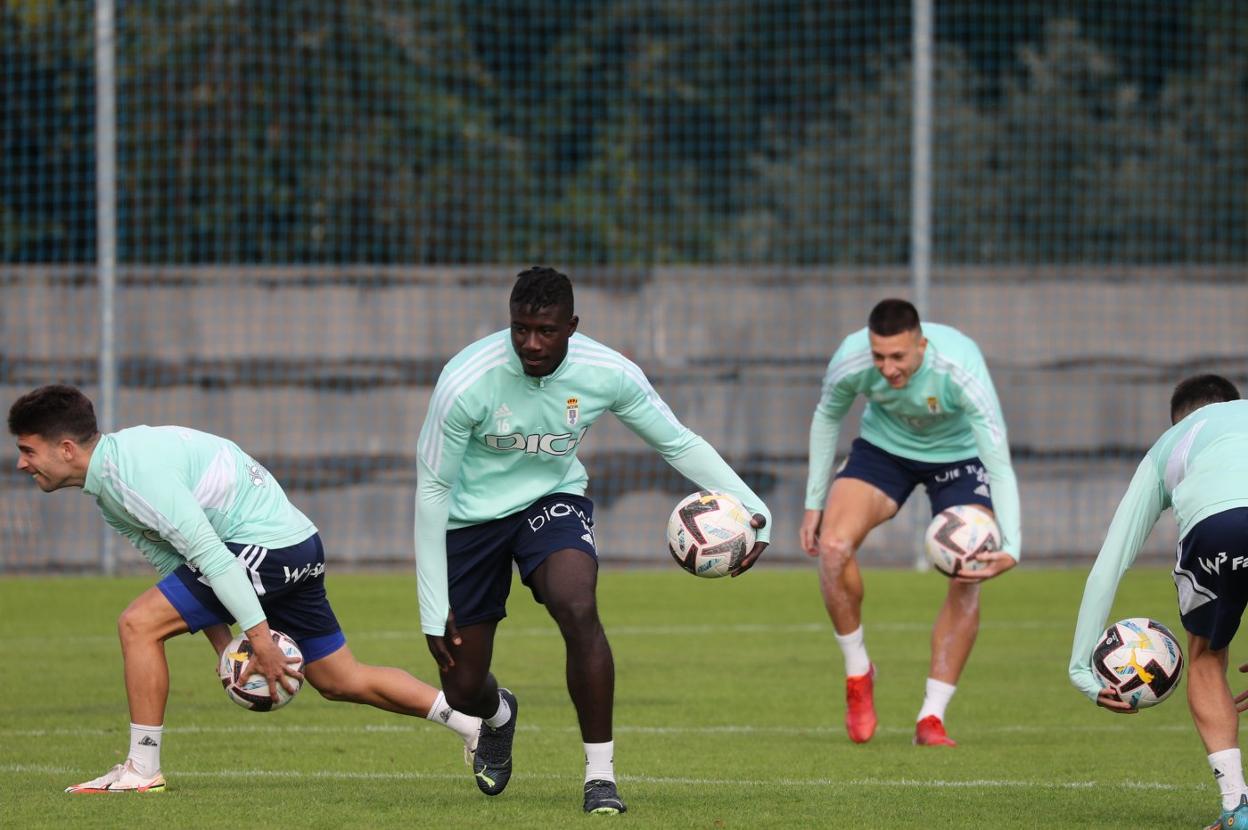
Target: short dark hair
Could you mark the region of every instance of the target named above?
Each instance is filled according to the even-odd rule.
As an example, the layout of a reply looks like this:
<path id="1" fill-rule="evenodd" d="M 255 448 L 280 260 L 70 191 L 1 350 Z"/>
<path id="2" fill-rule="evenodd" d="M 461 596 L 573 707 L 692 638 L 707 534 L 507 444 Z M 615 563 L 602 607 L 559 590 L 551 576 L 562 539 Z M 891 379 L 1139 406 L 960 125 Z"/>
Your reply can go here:
<path id="1" fill-rule="evenodd" d="M 566 307 L 570 315 L 574 310 L 573 291 L 570 279 L 564 274 L 552 268 L 543 266 L 534 266 L 523 271 L 518 275 L 510 297 L 510 304 L 534 311 L 553 306 Z"/>
<path id="2" fill-rule="evenodd" d="M 1185 379 L 1177 384 L 1171 396 L 1170 410 L 1172 423 L 1176 423 L 1192 412 L 1208 404 L 1232 401 L 1240 399 L 1240 393 L 1233 383 L 1224 377 L 1214 374 L 1202 374 Z"/>
<path id="3" fill-rule="evenodd" d="M 56 383 L 38 388 L 20 397 L 11 406 L 8 416 L 8 429 L 13 436 L 36 435 L 46 440 L 53 441 L 68 437 L 81 444 L 89 444 L 98 434 L 98 427 L 93 405 L 90 399 L 76 387 Z"/>
<path id="4" fill-rule="evenodd" d="M 920 320 L 918 312 L 914 305 L 904 299 L 890 298 L 879 302 L 870 312 L 868 326 L 870 332 L 882 337 L 890 337 L 906 332 L 920 330 Z"/>

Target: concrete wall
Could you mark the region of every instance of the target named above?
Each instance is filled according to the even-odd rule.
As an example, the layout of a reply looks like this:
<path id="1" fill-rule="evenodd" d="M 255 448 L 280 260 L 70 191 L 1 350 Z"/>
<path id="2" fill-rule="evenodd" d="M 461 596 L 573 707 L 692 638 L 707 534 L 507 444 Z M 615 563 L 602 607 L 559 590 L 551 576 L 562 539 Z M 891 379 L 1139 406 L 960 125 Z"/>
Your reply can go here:
<path id="1" fill-rule="evenodd" d="M 333 558 L 345 562 L 410 560 L 414 447 L 433 384 L 445 359 L 469 341 L 506 325 L 506 297 L 515 268 L 357 268 L 135 268 L 122 272 L 117 321 L 122 383 L 117 424 L 178 423 L 229 435 L 270 466 L 300 506 L 321 526 Z M 977 339 L 988 359 L 1006 415 L 1022 490 L 1026 558 L 1065 559 L 1093 554 L 1139 456 L 1165 427 L 1168 394 L 1176 379 L 1199 370 L 1219 371 L 1248 386 L 1248 290 L 1243 269 L 948 269 L 935 273 L 930 318 L 956 325 Z M 882 297 L 908 295 L 904 269 L 664 268 L 645 273 L 573 271 L 582 331 L 637 359 L 677 414 L 760 487 L 776 515 L 774 558 L 796 561 L 809 421 L 826 361 L 844 335 L 864 324 L 867 310 Z M 6 403 L 33 386 L 62 379 L 96 390 L 97 298 L 90 269 L 0 267 L 0 392 Z M 582 450 L 599 510 L 599 540 L 606 559 L 663 560 L 662 525 L 671 506 L 688 487 L 617 421 L 600 421 Z M 76 492 L 43 496 L 11 469 L 11 453 L 0 478 L 0 569 L 93 566 L 101 533 L 89 501 Z M 925 518 L 926 500 L 919 494 L 896 520 L 871 536 L 863 557 L 868 562 L 908 562 Z M 1169 556 L 1174 539 L 1168 519 L 1149 541 L 1148 556 Z M 842 434 L 842 447 L 856 434 L 857 407 Z"/>

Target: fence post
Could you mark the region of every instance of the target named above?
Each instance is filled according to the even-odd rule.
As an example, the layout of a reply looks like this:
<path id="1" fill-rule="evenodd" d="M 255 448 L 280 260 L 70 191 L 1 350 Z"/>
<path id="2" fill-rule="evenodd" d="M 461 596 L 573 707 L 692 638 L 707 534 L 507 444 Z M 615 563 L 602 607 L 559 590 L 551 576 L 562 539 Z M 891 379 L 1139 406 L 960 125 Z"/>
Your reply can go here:
<path id="1" fill-rule="evenodd" d="M 117 243 L 116 202 L 116 102 L 114 1 L 96 0 L 95 11 L 96 117 L 95 121 L 97 254 L 97 265 L 100 306 L 98 422 L 101 432 L 113 431 L 116 414 L 117 368 L 115 348 L 115 300 Z M 112 574 L 116 569 L 114 535 L 106 525 L 100 539 L 100 568 L 103 573 Z"/>

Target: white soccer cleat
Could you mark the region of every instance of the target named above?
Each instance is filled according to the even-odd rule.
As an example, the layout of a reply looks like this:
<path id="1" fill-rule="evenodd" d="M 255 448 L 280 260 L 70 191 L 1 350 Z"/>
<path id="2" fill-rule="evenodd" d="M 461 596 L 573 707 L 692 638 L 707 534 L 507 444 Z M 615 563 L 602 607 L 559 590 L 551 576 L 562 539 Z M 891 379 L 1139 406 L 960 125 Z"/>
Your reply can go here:
<path id="1" fill-rule="evenodd" d="M 159 773 L 151 777 L 140 776 L 134 769 L 131 763 L 128 759 L 124 764 L 118 764 L 102 776 L 66 788 L 65 792 L 75 794 L 163 792 L 167 786 L 163 774 Z"/>

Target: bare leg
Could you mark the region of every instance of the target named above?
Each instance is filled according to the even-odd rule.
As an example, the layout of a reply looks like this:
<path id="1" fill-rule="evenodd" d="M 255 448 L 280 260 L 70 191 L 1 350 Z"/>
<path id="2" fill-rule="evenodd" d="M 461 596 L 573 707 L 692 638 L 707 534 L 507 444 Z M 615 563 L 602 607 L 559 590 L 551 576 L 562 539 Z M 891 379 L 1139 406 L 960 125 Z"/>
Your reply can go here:
<path id="1" fill-rule="evenodd" d="M 305 678 L 325 699 L 365 704 L 387 711 L 413 716 L 426 717 L 435 702 L 438 690 L 400 669 L 360 663 L 346 645 L 331 654 L 308 664 L 305 669 Z"/>
<path id="2" fill-rule="evenodd" d="M 448 641 L 448 646 L 455 662 L 452 667 L 442 674 L 444 694 L 449 705 L 455 710 L 472 716 L 486 718 L 493 716 L 499 707 L 498 683 L 490 671 L 493 644 L 498 620 L 459 627 L 463 645 L 455 646 Z"/>
<path id="3" fill-rule="evenodd" d="M 931 658 L 929 677 L 952 685 L 956 685 L 975 642 L 979 625 L 979 584 L 966 584 L 950 581 L 946 597 L 933 628 L 931 642 Z"/>
<path id="4" fill-rule="evenodd" d="M 612 740 L 614 677 L 613 656 L 598 615 L 596 597 L 597 562 L 585 552 L 574 549 L 565 549 L 552 554 L 534 572 L 532 581 L 548 611 L 559 626 L 566 647 L 566 680 L 569 694 L 577 711 L 583 742 L 600 743 Z"/>
<path id="5" fill-rule="evenodd" d="M 163 642 L 170 637 L 186 632 L 188 627 L 176 610 L 156 587 L 152 587 L 145 591 L 128 606 L 119 618 L 118 627 L 123 656 L 125 680 L 131 723 L 158 726 L 163 724 L 169 688 L 169 672 Z"/>
<path id="6" fill-rule="evenodd" d="M 1189 634 L 1187 696 L 1194 723 L 1208 754 L 1238 747 L 1238 716 L 1226 677 L 1228 649 L 1210 650 L 1208 639 Z"/>
<path id="7" fill-rule="evenodd" d="M 898 511 L 898 504 L 871 484 L 857 479 L 839 478 L 833 482 L 822 517 L 817 543 L 820 571 L 820 585 L 826 609 L 838 634 L 844 635 L 855 631 L 861 624 L 861 608 L 864 595 L 864 586 L 856 558 L 856 551 L 870 530 L 892 517 Z"/>

